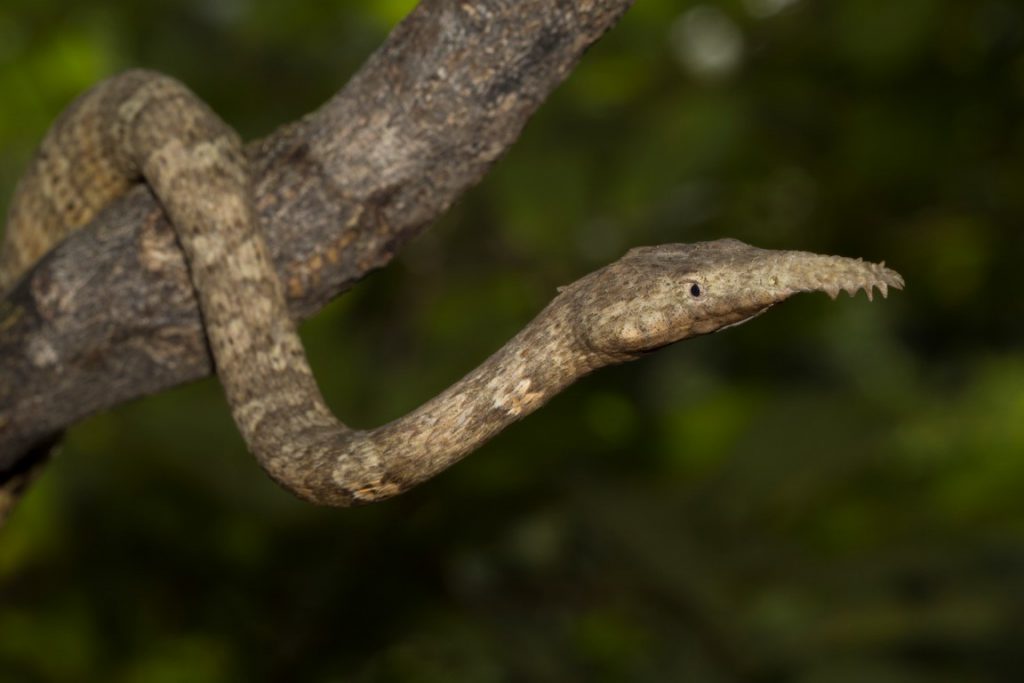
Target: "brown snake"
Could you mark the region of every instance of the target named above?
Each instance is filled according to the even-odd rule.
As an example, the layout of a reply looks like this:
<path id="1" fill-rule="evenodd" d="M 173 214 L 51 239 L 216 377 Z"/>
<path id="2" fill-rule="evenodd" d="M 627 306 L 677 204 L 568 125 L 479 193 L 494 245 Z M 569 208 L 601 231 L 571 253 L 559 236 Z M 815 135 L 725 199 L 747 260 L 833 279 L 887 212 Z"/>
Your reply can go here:
<path id="1" fill-rule="evenodd" d="M 52 247 L 137 183 L 147 182 L 168 215 L 187 258 L 217 372 L 242 438 L 272 478 L 303 499 L 323 504 L 346 505 L 388 498 L 438 473 L 584 375 L 600 367 L 629 360 L 670 343 L 744 322 L 799 291 L 824 291 L 830 294 L 903 287 L 903 280 L 894 270 L 860 260 L 792 251 L 766 251 L 732 240 L 636 248 L 615 262 L 567 286 L 530 324 L 466 377 L 409 414 L 373 430 L 352 430 L 337 420 L 323 402 L 285 303 L 283 287 L 271 263 L 252 205 L 249 173 L 238 136 L 182 84 L 166 76 L 136 69 L 100 83 L 70 106 L 49 131 L 13 197 L 0 259 L 0 293 L 8 291 Z"/>

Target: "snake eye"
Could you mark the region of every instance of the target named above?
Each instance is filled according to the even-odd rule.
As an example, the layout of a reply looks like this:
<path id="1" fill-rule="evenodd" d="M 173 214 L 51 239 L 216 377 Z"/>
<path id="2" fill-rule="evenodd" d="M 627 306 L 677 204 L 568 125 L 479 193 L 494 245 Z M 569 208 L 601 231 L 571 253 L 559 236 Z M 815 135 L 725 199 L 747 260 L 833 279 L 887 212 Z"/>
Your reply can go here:
<path id="1" fill-rule="evenodd" d="M 703 292 L 701 287 L 698 283 L 693 283 L 690 288 L 690 293 L 692 297 L 697 298 L 701 296 Z"/>

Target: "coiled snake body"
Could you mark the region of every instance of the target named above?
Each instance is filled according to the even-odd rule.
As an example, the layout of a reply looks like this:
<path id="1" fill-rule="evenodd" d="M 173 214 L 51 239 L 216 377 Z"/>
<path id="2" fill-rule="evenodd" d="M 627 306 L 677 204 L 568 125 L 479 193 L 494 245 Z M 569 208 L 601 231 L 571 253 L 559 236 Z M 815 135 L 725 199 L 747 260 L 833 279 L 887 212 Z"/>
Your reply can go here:
<path id="1" fill-rule="evenodd" d="M 58 240 L 92 220 L 103 207 L 137 183 L 147 182 L 171 220 L 187 259 L 217 372 L 241 434 L 260 463 L 275 480 L 304 499 L 329 505 L 348 505 L 392 496 L 436 474 L 585 374 L 601 366 L 624 361 L 673 342 L 743 322 L 799 291 L 850 292 L 903 286 L 902 277 L 882 265 L 806 252 L 761 250 L 734 240 L 637 248 L 615 262 L 561 289 L 559 295 L 513 339 L 460 381 L 408 415 L 371 431 L 350 430 L 326 408 L 306 359 L 253 209 L 249 174 L 238 136 L 182 84 L 166 76 L 138 69 L 109 79 L 80 97 L 54 124 L 14 194 L 0 259 L 0 292 L 7 292 Z"/>

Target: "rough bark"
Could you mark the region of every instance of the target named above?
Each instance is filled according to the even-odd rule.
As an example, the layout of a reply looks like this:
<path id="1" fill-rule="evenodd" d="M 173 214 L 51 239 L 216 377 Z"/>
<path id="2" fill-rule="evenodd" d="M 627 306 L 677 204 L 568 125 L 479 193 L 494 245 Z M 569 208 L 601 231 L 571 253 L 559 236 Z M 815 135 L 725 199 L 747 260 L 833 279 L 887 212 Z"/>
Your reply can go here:
<path id="1" fill-rule="evenodd" d="M 353 79 L 321 109 L 246 147 L 256 178 L 256 202 L 295 317 L 307 317 L 369 272 L 388 263 L 399 248 L 451 205 L 514 142 L 531 114 L 571 70 L 581 56 L 632 4 L 631 0 L 424 0 L 391 34 Z M 83 417 L 131 399 L 208 375 L 212 367 L 184 260 L 163 213 L 148 190 L 142 186 L 105 210 L 92 224 L 49 254 L 0 304 L 0 473 L 16 471 L 31 447 Z"/>

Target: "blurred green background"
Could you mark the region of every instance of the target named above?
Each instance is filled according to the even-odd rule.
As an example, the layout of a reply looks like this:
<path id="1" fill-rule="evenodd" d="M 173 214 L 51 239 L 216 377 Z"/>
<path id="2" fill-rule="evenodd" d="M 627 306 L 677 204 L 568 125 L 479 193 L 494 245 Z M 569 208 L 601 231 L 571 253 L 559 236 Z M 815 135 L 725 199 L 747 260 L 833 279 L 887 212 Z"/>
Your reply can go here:
<path id="1" fill-rule="evenodd" d="M 0 535 L 0 681 L 732 681 L 1017 681 L 1024 666 L 1024 301 L 1019 294 L 1024 244 L 1024 6 L 1018 0 L 739 0 L 716 2 L 640 0 L 532 120 L 521 139 L 483 182 L 401 256 L 306 324 L 302 333 L 331 406 L 351 425 L 366 427 L 394 418 L 436 393 L 494 350 L 568 282 L 637 245 L 733 236 L 755 244 L 884 259 L 904 274 L 909 286 L 886 301 L 800 296 L 747 326 L 691 341 L 587 379 L 444 475 L 392 502 L 355 510 L 318 509 L 298 502 L 272 484 L 243 449 L 215 381 L 208 380 L 95 417 L 72 430 L 61 454 Z M 36 142 L 69 99 L 102 77 L 129 66 L 149 66 L 179 76 L 247 137 L 262 136 L 329 98 L 412 5 L 409 0 L 156 0 L 149 2 L 5 0 L 0 8 L 0 191 L 4 205 Z"/>

